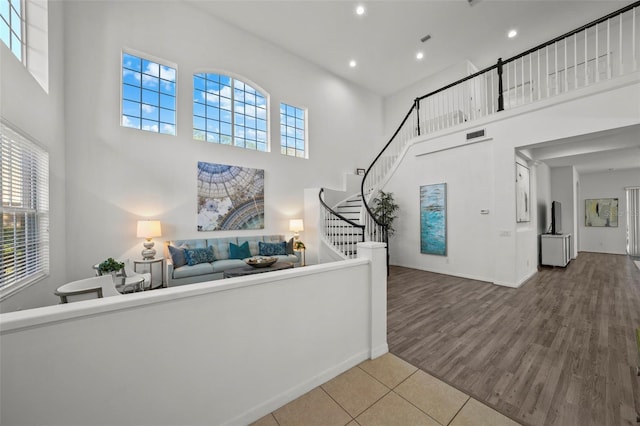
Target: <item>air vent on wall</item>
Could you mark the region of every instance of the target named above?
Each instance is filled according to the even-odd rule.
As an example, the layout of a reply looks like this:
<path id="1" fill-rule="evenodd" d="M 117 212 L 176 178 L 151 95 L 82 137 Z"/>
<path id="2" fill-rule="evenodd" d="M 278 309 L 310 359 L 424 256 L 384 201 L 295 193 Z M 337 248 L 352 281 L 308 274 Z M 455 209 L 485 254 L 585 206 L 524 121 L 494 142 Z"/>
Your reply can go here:
<path id="1" fill-rule="evenodd" d="M 474 131 L 466 134 L 466 139 L 467 141 L 482 137 L 486 136 L 485 135 L 485 129 L 479 129 L 481 130 Z"/>

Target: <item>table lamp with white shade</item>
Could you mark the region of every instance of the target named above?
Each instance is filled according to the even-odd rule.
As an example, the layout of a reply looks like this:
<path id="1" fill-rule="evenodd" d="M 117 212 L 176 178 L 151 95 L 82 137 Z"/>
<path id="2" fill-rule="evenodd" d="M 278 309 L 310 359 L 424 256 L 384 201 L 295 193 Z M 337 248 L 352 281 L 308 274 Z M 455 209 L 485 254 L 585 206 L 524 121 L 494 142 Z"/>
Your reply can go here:
<path id="1" fill-rule="evenodd" d="M 294 232 L 294 239 L 297 240 L 299 239 L 299 232 L 304 231 L 303 220 L 304 219 L 290 219 L 289 228 L 290 232 Z"/>
<path id="2" fill-rule="evenodd" d="M 156 220 L 141 220 L 137 222 L 137 238 L 144 238 L 147 240 L 143 243 L 144 249 L 141 253 L 144 260 L 149 260 L 154 259 L 156 252 L 154 248 L 154 243 L 152 240 L 153 237 L 159 237 L 162 235 L 161 230 L 161 226 L 160 221 Z"/>

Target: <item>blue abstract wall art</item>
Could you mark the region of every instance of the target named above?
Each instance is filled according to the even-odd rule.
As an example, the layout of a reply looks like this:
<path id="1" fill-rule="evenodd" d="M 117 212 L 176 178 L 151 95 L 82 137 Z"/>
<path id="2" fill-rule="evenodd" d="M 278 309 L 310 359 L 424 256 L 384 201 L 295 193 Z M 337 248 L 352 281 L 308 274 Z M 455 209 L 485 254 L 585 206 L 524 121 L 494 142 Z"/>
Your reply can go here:
<path id="1" fill-rule="evenodd" d="M 446 256 L 447 252 L 447 247 L 446 206 L 446 183 L 439 183 L 441 184 L 425 185 L 420 187 L 420 212 L 421 234 L 421 253 Z"/>

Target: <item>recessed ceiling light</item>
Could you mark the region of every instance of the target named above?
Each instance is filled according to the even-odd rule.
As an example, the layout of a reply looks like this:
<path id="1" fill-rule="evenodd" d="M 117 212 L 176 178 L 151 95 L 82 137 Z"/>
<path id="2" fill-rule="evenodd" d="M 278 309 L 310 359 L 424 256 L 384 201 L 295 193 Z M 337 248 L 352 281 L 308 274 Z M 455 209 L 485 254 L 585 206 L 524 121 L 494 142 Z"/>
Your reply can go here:
<path id="1" fill-rule="evenodd" d="M 363 5 L 358 5 L 355 10 L 356 14 L 360 16 L 364 15 L 365 11 L 365 9 Z"/>
<path id="2" fill-rule="evenodd" d="M 517 30 L 513 29 L 512 29 L 507 33 L 509 34 L 507 34 L 509 38 L 515 38 L 513 37 L 517 36 Z"/>
<path id="3" fill-rule="evenodd" d="M 416 57 L 416 59 L 420 60 L 423 59 L 424 55 L 423 52 L 417 52 Z"/>
<path id="4" fill-rule="evenodd" d="M 355 60 L 350 60 L 349 65 L 349 66 L 353 68 L 356 67 L 357 63 Z"/>

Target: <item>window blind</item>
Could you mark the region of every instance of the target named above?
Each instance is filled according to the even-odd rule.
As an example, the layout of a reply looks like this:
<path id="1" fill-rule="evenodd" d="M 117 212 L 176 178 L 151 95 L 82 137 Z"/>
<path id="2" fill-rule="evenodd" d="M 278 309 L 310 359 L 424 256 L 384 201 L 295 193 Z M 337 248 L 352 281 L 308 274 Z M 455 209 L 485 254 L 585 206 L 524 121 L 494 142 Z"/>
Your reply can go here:
<path id="1" fill-rule="evenodd" d="M 0 124 L 1 150 L 0 170 L 2 193 L 2 220 L 0 278 L 0 294 L 5 294 L 9 288 L 19 288 L 47 275 L 49 271 L 49 170 L 49 154 L 33 140 L 12 127 L 3 120 Z"/>

